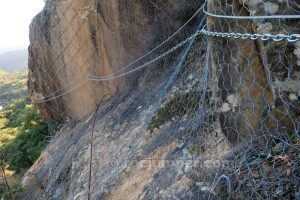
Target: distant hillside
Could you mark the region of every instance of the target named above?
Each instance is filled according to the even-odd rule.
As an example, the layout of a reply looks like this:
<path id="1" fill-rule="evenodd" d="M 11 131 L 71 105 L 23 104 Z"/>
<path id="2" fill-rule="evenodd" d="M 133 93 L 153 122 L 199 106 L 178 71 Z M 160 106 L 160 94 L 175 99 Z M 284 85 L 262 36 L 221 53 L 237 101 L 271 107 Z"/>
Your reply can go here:
<path id="1" fill-rule="evenodd" d="M 6 71 L 0 69 L 0 77 L 1 77 L 8 74 Z"/>
<path id="2" fill-rule="evenodd" d="M 27 49 L 22 49 L 24 50 L 13 51 L 5 53 L 0 55 L 0 69 L 5 70 L 3 71 L 11 72 L 17 70 L 24 69 L 27 67 L 28 53 Z"/>
<path id="3" fill-rule="evenodd" d="M 26 97 L 28 96 L 27 91 L 26 83 L 27 79 L 27 74 L 28 74 L 27 70 L 22 70 L 16 71 L 12 73 L 7 73 L 3 71 L 0 68 L 0 106 L 4 107 L 9 104 L 10 101 Z"/>

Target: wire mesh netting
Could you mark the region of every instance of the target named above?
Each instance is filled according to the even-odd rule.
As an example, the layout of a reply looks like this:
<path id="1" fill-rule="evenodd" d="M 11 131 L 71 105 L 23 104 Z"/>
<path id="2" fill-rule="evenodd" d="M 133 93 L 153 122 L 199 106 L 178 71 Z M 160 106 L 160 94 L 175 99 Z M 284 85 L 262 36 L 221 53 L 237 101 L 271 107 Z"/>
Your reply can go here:
<path id="1" fill-rule="evenodd" d="M 220 171 L 219 175 L 225 175 L 228 179 L 223 178 L 223 191 L 233 198 L 280 199 L 290 199 L 299 198 L 299 158 L 299 101 L 298 97 L 299 93 L 298 86 L 294 85 L 299 81 L 299 58 L 297 54 L 297 44 L 286 41 L 270 41 L 234 39 L 234 37 L 227 39 L 218 37 L 212 39 L 213 49 L 212 54 L 213 68 L 215 68 L 216 86 L 219 93 L 221 111 L 219 116 L 219 120 L 222 131 L 236 148 L 227 157 L 229 164 Z M 208 3 L 208 10 L 212 13 L 220 16 L 209 18 L 208 23 L 209 29 L 218 32 L 232 32 L 244 34 L 284 34 L 291 35 L 299 33 L 299 20 L 295 19 L 299 13 L 299 2 L 295 1 L 274 2 L 270 1 L 255 2 L 251 1 L 233 2 L 212 1 Z M 233 193 L 227 193 L 230 185 Z M 253 20 L 248 20 L 250 15 Z"/>
<path id="2" fill-rule="evenodd" d="M 299 199 L 300 147 L 300 63 L 299 22 L 300 4 L 297 0 L 287 1 L 210 0 L 196 3 L 189 1 L 179 4 L 161 1 L 139 1 L 134 9 L 129 3 L 119 7 L 126 16 L 119 25 L 115 15 L 106 18 L 107 14 L 116 12 L 108 1 L 53 1 L 46 2 L 45 10 L 32 21 L 31 33 L 29 89 L 33 100 L 45 116 L 63 120 L 73 117 L 77 120 L 72 126 L 70 120 L 62 129 L 61 133 L 71 126 L 69 138 L 51 156 L 50 169 L 41 169 L 34 172 L 43 182 L 38 194 L 44 198 L 66 199 L 75 197 L 93 199 L 118 199 L 118 195 L 131 199 L 230 199 Z M 127 185 L 136 175 L 147 181 L 147 173 L 156 175 L 147 184 L 136 178 L 134 190 Z M 107 169 L 106 157 L 115 157 L 118 161 Z M 152 170 L 136 167 L 148 160 Z M 144 53 L 148 53 L 132 63 L 128 60 Z M 150 13 L 152 21 L 147 24 L 142 20 L 148 20 L 144 13 Z M 57 143 L 58 133 L 50 144 Z M 173 149 L 164 154 L 160 149 Z M 173 17 L 174 24 L 166 25 Z M 154 34 L 161 29 L 165 34 Z M 90 117 L 83 118 L 89 113 L 95 113 Z M 138 196 L 128 196 L 131 191 Z M 129 173 L 131 178 L 122 180 Z M 128 43 L 119 40 L 129 40 L 134 42 Z M 139 187 L 144 194 L 139 196 Z M 78 179 L 76 172 L 83 176 Z M 186 184 L 189 189 L 181 189 Z"/>

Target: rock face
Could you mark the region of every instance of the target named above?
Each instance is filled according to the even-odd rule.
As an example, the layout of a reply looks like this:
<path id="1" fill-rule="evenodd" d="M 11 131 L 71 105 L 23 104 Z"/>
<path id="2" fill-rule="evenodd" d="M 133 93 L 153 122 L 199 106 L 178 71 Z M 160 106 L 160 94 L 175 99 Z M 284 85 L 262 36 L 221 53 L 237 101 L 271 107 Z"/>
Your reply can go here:
<path id="1" fill-rule="evenodd" d="M 118 71 L 128 63 L 149 50 L 169 35 L 194 13 L 196 7 L 200 5 L 202 1 L 196 2 L 192 0 L 158 1 L 139 1 L 95 0 L 69 0 L 63 1 L 51 0 L 46 2 L 44 10 L 34 18 L 30 27 L 29 68 L 29 78 L 28 85 L 31 98 L 44 116 L 58 120 L 63 120 L 67 118 L 80 119 L 93 111 L 100 97 L 107 95 L 112 95 L 126 83 L 126 78 L 101 82 L 86 81 L 91 76 L 106 76 Z"/>
<path id="2" fill-rule="evenodd" d="M 298 97 L 299 91 L 296 86 L 299 81 L 299 66 L 298 43 L 287 43 L 285 40 L 280 42 L 264 42 L 260 40 L 250 40 L 215 37 L 211 38 L 212 50 L 211 48 L 212 61 L 215 74 L 214 76 L 217 83 L 216 90 L 220 90 L 220 94 L 223 111 L 220 115 L 220 121 L 222 129 L 232 143 L 236 143 L 240 141 L 246 142 L 254 135 L 259 136 L 266 132 L 271 133 L 285 131 L 297 131 L 297 125 L 299 121 Z M 258 20 L 221 18 L 215 17 L 208 17 L 208 28 L 213 31 L 223 32 L 270 34 L 292 34 L 299 33 L 299 20 L 283 19 L 262 19 Z M 274 2 L 276 1 L 255 1 L 249 0 L 225 2 L 221 1 L 208 1 L 208 11 L 214 14 L 232 16 L 247 16 L 282 15 L 291 15 L 299 13 L 299 4 L 295 3 L 290 4 L 286 1 Z M 288 95 L 295 96 L 294 100 L 289 100 Z M 278 130 L 285 126 L 287 130 Z"/>
<path id="3" fill-rule="evenodd" d="M 221 165 L 220 161 L 230 147 L 221 130 L 216 119 L 211 115 L 209 110 L 204 111 L 199 106 L 202 98 L 207 96 L 203 82 L 204 54 L 206 46 L 202 37 L 198 38 L 195 42 L 191 41 L 193 48 L 184 48 L 189 54 L 185 58 L 183 51 L 176 52 L 176 60 L 171 59 L 160 65 L 155 66 L 155 70 L 149 70 L 146 76 L 141 77 L 137 85 L 130 89 L 125 88 L 111 99 L 102 103 L 98 111 L 76 124 L 68 123 L 56 134 L 40 157 L 24 176 L 22 184 L 26 191 L 22 194 L 22 199 L 51 199 L 55 200 L 76 199 L 108 199 L 203 199 L 215 196 L 210 192 L 214 170 Z M 210 123 L 202 123 L 203 112 L 210 118 Z M 181 65 L 177 65 L 182 59 L 186 61 Z M 206 98 L 205 104 L 210 105 Z"/>
<path id="4" fill-rule="evenodd" d="M 37 161 L 23 177 L 22 184 L 25 188 L 22 199 L 209 199 L 223 199 L 224 192 L 217 190 L 218 183 L 222 184 L 219 178 L 231 178 L 232 174 L 236 175 L 244 188 L 251 188 L 244 180 L 242 172 L 237 166 L 241 165 L 249 170 L 260 171 L 253 168 L 258 160 L 281 159 L 286 158 L 273 153 L 272 142 L 267 135 L 278 136 L 285 142 L 285 133 L 299 134 L 299 47 L 300 43 L 270 42 L 198 36 L 150 67 L 125 78 L 100 82 L 84 81 L 90 76 L 105 76 L 116 72 L 138 55 L 142 55 L 163 40 L 187 20 L 204 1 L 185 0 L 155 1 L 115 1 L 72 0 L 60 1 L 53 0 L 47 2 L 45 9 L 32 21 L 31 32 L 29 89 L 33 100 L 44 100 L 48 102 L 36 104 L 45 116 L 60 120 L 68 117 L 76 120 L 67 121 L 63 128 L 53 137 L 50 143 Z M 212 31 L 250 33 L 298 33 L 298 20 L 288 20 L 277 23 L 271 20 L 233 20 L 208 17 L 207 28 Z M 241 16 L 292 13 L 297 8 L 281 10 L 282 3 L 287 7 L 285 0 L 278 3 L 255 1 L 221 1 L 208 0 L 208 11 L 213 13 Z M 195 32 L 200 19 L 194 21 L 181 33 L 154 55 L 158 55 L 187 37 L 188 33 Z M 240 149 L 254 152 L 249 158 L 257 160 L 245 159 L 247 155 L 236 156 Z M 232 193 L 242 198 L 257 191 L 245 193 L 235 192 L 236 186 L 232 184 Z M 279 189 L 271 187 L 269 192 L 262 191 L 266 197 L 277 194 Z M 255 138 L 254 146 L 250 144 L 253 136 L 264 136 L 268 145 L 261 145 L 262 137 Z M 264 181 L 265 175 L 273 174 L 268 171 L 260 177 L 264 183 L 275 181 Z M 228 170 L 233 172 L 216 177 L 216 174 Z M 233 158 L 233 163 L 226 163 L 228 156 Z M 52 93 L 61 97 L 53 99 Z M 256 187 L 257 182 L 250 176 Z M 99 109 L 95 108 L 99 102 Z"/>

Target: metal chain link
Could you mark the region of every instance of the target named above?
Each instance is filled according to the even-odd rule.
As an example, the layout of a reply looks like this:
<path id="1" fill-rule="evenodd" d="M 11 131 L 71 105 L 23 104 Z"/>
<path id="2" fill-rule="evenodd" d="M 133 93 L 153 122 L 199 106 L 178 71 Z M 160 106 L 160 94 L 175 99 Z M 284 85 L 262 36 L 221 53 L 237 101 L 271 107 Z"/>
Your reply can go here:
<path id="1" fill-rule="evenodd" d="M 280 34 L 275 35 L 269 34 L 254 34 L 244 33 L 246 34 L 231 32 L 217 32 L 209 31 L 205 29 L 202 29 L 201 32 L 202 33 L 209 36 L 220 37 L 224 37 L 238 39 L 238 38 L 245 39 L 257 40 L 259 39 L 263 41 L 271 40 L 274 41 L 280 41 L 285 40 L 288 42 L 296 42 L 300 40 L 300 34 L 294 34 L 290 35 Z"/>
<path id="2" fill-rule="evenodd" d="M 244 33 L 246 34 L 232 32 L 228 33 L 229 32 L 217 32 L 209 31 L 204 28 L 200 29 L 202 30 L 199 30 L 192 35 L 165 52 L 151 60 L 142 65 L 127 72 L 117 75 L 108 77 L 104 77 L 90 76 L 85 80 L 77 86 L 76 86 L 70 90 L 60 95 L 52 97 L 52 98 L 46 100 L 34 102 L 37 103 L 43 103 L 64 95 L 74 90 L 80 86 L 84 83 L 89 80 L 92 81 L 101 81 L 99 82 L 111 80 L 122 77 L 135 72 L 152 64 L 173 52 L 183 46 L 188 42 L 202 34 L 209 36 L 219 37 L 223 37 L 238 39 L 238 38 L 245 39 L 257 40 L 259 39 L 263 41 L 271 40 L 274 41 L 280 41 L 285 40 L 288 42 L 296 42 L 300 40 L 300 34 L 295 34 L 289 35 L 279 34 L 275 35 L 269 34 L 254 34 Z"/>

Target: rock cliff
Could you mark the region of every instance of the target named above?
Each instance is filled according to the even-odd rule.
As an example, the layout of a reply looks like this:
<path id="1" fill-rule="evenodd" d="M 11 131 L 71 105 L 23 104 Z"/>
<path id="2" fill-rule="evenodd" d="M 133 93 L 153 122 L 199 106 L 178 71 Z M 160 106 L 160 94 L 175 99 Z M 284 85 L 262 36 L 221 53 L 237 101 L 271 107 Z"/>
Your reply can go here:
<path id="1" fill-rule="evenodd" d="M 89 76 L 102 76 L 111 74 L 163 41 L 188 20 L 204 2 L 190 0 L 146 1 L 59 1 L 47 1 L 45 9 L 32 21 L 30 36 L 31 44 L 29 48 L 29 89 L 33 101 L 48 101 L 35 104 L 45 116 L 59 120 L 71 118 L 52 140 L 47 148 L 23 178 L 22 183 L 25 189 L 23 199 L 88 199 L 112 199 L 193 198 L 207 196 L 206 186 L 194 181 L 204 174 L 192 171 L 212 155 L 214 160 L 222 156 L 217 153 L 221 149 L 215 148 L 213 154 L 203 146 L 201 151 L 207 152 L 202 159 L 193 159 L 200 156 L 195 134 L 183 134 L 192 130 L 196 133 L 199 128 L 197 121 L 199 117 L 196 112 L 202 93 L 195 90 L 200 84 L 205 47 L 202 39 L 190 42 L 195 47 L 186 49 L 186 45 L 171 54 L 165 59 L 157 62 L 148 68 L 122 79 L 97 83 L 88 81 L 72 92 L 52 100 L 53 96 L 63 94 L 79 84 Z M 158 55 L 187 37 L 195 31 L 201 17 L 197 16 L 187 27 L 154 55 Z M 211 142 L 215 146 L 220 143 L 226 149 L 229 145 L 217 128 L 214 132 L 217 136 L 217 141 L 210 141 L 209 133 L 201 138 Z M 171 116 L 165 118 L 159 115 L 166 106 L 173 106 L 174 121 Z M 178 99 L 182 101 L 189 100 L 188 106 L 183 111 L 180 107 L 183 102 L 177 102 Z M 100 103 L 99 111 L 95 112 L 97 103 Z M 180 79 L 173 80 L 181 71 Z M 156 112 L 156 120 L 151 119 Z M 89 153 L 93 147 L 93 156 Z M 198 191 L 203 187 L 203 193 Z M 188 59 L 184 53 L 188 53 Z"/>
<path id="2" fill-rule="evenodd" d="M 116 73 L 133 60 L 163 41 L 185 22 L 205 2 L 190 0 L 143 0 L 139 1 L 95 0 L 68 0 L 64 1 L 48 0 L 44 9 L 32 22 L 30 36 L 29 80 L 28 84 L 32 99 L 45 116 L 59 120 L 70 118 L 53 138 L 41 156 L 23 177 L 24 199 L 206 199 L 224 199 L 228 193 L 220 191 L 217 183 L 224 185 L 218 178 L 228 179 L 225 190 L 231 190 L 232 197 L 246 198 L 295 197 L 299 181 L 296 166 L 300 166 L 296 155 L 298 144 L 290 144 L 288 136 L 299 134 L 299 43 L 251 41 L 238 38 L 208 37 L 203 35 L 190 39 L 185 45 L 144 69 L 125 77 L 101 82 L 84 81 L 90 76 L 103 76 Z M 299 33 L 299 20 L 271 20 L 225 19 L 207 17 L 207 29 L 212 31 L 246 33 Z M 289 13 L 294 15 L 298 4 L 287 5 L 286 1 L 275 2 L 253 1 L 218 1 L 208 0 L 207 8 L 210 13 L 242 16 Z M 154 58 L 195 32 L 203 16 L 199 15 L 184 30 L 146 60 Z M 280 165 L 278 177 L 289 180 L 286 187 L 280 188 L 272 175 L 275 163 Z M 283 155 L 272 149 L 286 143 Z M 285 166 L 287 158 L 293 160 Z M 290 168 L 288 173 L 280 168 Z M 281 10 L 282 6 L 293 8 Z"/>
<path id="3" fill-rule="evenodd" d="M 58 120 L 63 120 L 67 118 L 80 119 L 93 111 L 99 98 L 104 95 L 111 95 L 124 86 L 126 79 L 120 79 L 96 83 L 85 80 L 90 76 L 105 76 L 116 72 L 139 56 L 144 54 L 173 32 L 190 17 L 201 3 L 190 0 L 161 1 L 157 0 L 153 1 L 136 1 L 80 0 L 76 1 L 70 0 L 64 1 L 53 0 L 47 1 L 44 10 L 34 18 L 30 27 L 29 70 L 29 78 L 28 85 L 32 100 L 36 102 L 46 101 L 48 102 L 35 104 L 45 116 Z M 48 100 L 61 95 L 62 97 L 49 101 Z"/>
<path id="4" fill-rule="evenodd" d="M 220 91 L 221 102 L 225 108 L 229 104 L 231 109 L 225 109 L 220 115 L 220 121 L 222 129 L 232 143 L 237 143 L 237 140 L 247 142 L 254 135 L 261 135 L 268 132 L 268 134 L 282 131 L 286 134 L 292 130 L 296 130 L 299 119 L 298 97 L 299 93 L 299 66 L 298 43 L 288 43 L 284 40 L 278 42 L 270 41 L 252 40 L 212 37 L 211 40 L 212 48 L 211 50 L 213 66 L 217 83 L 217 87 Z M 299 33 L 299 20 L 295 19 L 266 19 L 263 17 L 260 19 L 240 19 L 230 18 L 208 17 L 208 26 L 210 30 L 220 32 L 230 32 L 246 34 L 248 33 L 259 34 L 295 34 Z M 299 13 L 299 2 L 289 3 L 289 1 L 258 1 L 245 0 L 241 1 L 230 1 L 227 5 L 222 1 L 208 1 L 208 11 L 211 13 L 226 16 L 241 16 L 247 17 L 251 16 L 282 15 L 294 15 Z M 287 98 L 295 95 L 294 99 Z"/>

